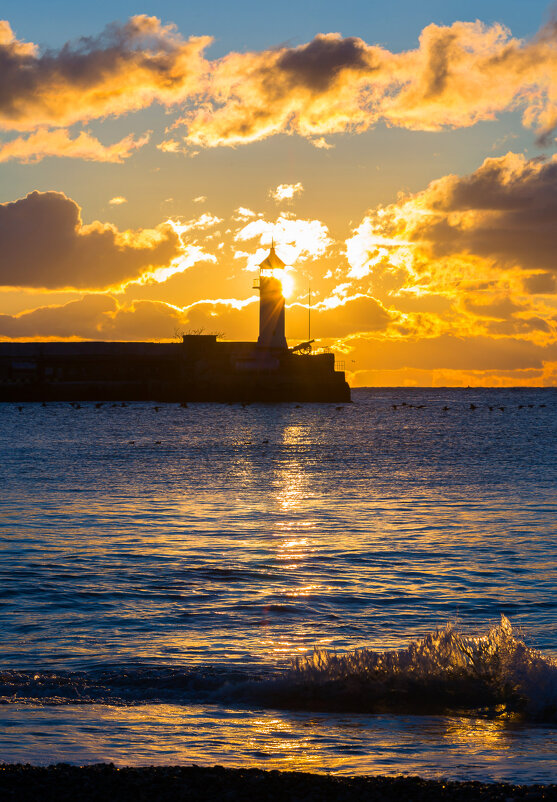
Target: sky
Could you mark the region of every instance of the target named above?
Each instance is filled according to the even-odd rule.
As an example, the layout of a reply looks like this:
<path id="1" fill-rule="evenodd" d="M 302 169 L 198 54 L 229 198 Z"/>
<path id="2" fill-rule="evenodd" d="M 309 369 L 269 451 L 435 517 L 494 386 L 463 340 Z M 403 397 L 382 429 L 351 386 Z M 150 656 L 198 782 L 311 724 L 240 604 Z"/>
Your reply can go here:
<path id="1" fill-rule="evenodd" d="M 174 340 L 191 331 L 215 332 L 227 340 L 256 340 L 259 299 L 252 282 L 273 238 L 288 271 L 286 334 L 291 346 L 308 337 L 308 289 L 311 285 L 311 333 L 317 349 L 331 348 L 345 364 L 351 386 L 549 386 L 557 384 L 557 8 L 539 0 L 445 2 L 300 0 L 271 5 L 254 2 L 99 2 L 78 6 L 68 1 L 2 0 L 0 20 L 0 340 Z"/>

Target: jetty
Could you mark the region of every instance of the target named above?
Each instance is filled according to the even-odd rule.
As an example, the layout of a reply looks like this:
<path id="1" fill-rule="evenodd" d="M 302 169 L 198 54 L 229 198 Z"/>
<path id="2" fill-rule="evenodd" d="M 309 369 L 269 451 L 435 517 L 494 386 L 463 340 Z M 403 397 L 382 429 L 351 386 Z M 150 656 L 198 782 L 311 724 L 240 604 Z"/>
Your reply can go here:
<path id="1" fill-rule="evenodd" d="M 285 299 L 281 288 L 285 265 L 276 253 L 273 244 L 268 255 L 262 263 L 254 286 L 260 292 L 259 337 L 255 342 L 221 341 L 216 334 L 185 334 L 178 343 L 84 341 L 78 342 L 0 342 L 0 401 L 64 401 L 259 402 L 345 402 L 351 401 L 350 388 L 332 352 L 312 353 L 312 339 L 289 348 L 285 336 Z"/>

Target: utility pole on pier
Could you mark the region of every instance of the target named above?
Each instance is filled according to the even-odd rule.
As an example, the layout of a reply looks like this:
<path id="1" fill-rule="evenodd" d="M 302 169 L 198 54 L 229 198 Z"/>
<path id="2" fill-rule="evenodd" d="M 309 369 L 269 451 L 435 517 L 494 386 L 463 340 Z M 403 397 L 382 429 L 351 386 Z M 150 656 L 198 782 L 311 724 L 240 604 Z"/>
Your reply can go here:
<path id="1" fill-rule="evenodd" d="M 308 341 L 312 340 L 311 339 L 311 287 L 309 279 L 308 281 Z"/>

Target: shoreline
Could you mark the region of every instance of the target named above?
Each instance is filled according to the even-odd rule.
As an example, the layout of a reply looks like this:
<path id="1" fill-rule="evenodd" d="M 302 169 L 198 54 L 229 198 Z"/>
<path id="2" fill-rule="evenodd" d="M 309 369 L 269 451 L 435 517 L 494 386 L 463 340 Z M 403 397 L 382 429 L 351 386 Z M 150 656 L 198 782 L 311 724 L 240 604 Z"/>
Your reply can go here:
<path id="1" fill-rule="evenodd" d="M 113 799 L 119 802 L 149 800 L 261 800 L 347 801 L 374 800 L 381 802 L 404 800 L 415 802 L 423 800 L 505 800 L 557 800 L 557 785 L 517 785 L 495 782 L 431 780 L 415 776 L 344 776 L 247 768 L 202 767 L 198 766 L 117 767 L 109 762 L 81 767 L 65 764 L 56 764 L 44 767 L 27 764 L 0 764 L 0 796 L 6 800 L 58 800 L 88 800 Z"/>

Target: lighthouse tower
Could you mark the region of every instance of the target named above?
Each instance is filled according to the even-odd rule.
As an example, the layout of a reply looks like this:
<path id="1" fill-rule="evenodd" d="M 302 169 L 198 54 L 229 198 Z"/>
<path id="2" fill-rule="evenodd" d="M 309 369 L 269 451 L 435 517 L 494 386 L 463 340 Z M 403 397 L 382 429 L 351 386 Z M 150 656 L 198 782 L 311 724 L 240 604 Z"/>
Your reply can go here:
<path id="1" fill-rule="evenodd" d="M 260 291 L 260 319 L 258 345 L 267 348 L 276 348 L 287 349 L 285 334 L 285 301 L 282 288 L 281 278 L 286 264 L 276 255 L 273 241 L 269 254 L 260 265 L 260 274 L 254 285 Z"/>

